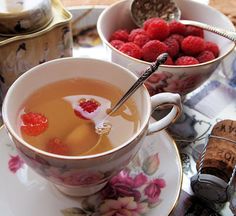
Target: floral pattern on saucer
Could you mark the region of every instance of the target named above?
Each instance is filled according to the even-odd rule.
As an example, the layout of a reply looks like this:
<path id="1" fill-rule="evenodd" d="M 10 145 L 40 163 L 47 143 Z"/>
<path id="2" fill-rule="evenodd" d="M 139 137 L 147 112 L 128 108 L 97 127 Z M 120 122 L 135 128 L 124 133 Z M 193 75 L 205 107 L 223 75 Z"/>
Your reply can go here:
<path id="1" fill-rule="evenodd" d="M 158 176 L 155 175 L 158 170 L 160 163 L 159 153 L 149 155 L 142 163 L 138 155 L 131 164 L 117 175 L 112 178 L 103 190 L 92 196 L 82 199 L 82 208 L 75 207 L 61 210 L 64 216 L 69 216 L 92 215 L 96 214 L 103 215 L 141 215 L 148 212 L 149 208 L 157 207 L 162 202 L 161 193 L 166 186 L 166 182 L 162 175 Z M 8 166 L 9 170 L 13 173 L 15 173 L 24 166 L 24 162 L 19 155 L 9 155 Z"/>
<path id="2" fill-rule="evenodd" d="M 63 209 L 62 212 L 64 216 L 68 216 L 73 215 L 73 216 L 90 215 L 121 215 L 125 216 L 132 215 L 142 215 L 148 212 L 149 209 L 158 206 L 162 201 L 162 191 L 166 186 L 166 182 L 163 176 L 164 174 L 159 175 L 155 175 L 157 171 L 160 164 L 159 153 L 154 154 L 150 155 L 141 162 L 139 157 L 136 157 L 135 159 L 129 166 L 114 177 L 113 177 L 103 190 L 92 196 L 83 199 L 81 208 L 74 207 L 74 208 Z"/>
<path id="3" fill-rule="evenodd" d="M 3 166 L 0 169 L 0 174 L 6 181 L 0 181 L 0 204 L 2 199 L 7 205 L 12 206 L 11 202 L 12 196 L 20 197 L 24 196 L 24 199 L 20 199 L 18 203 L 14 203 L 14 209 L 11 216 L 21 216 L 30 215 L 34 211 L 36 216 L 46 215 L 55 216 L 105 216 L 109 215 L 136 216 L 147 215 L 151 216 L 162 215 L 168 215 L 174 207 L 178 199 L 181 187 L 182 177 L 182 172 L 180 158 L 177 148 L 173 142 L 173 139 L 164 131 L 158 133 L 147 137 L 144 144 L 145 145 L 129 165 L 123 170 L 111 179 L 107 185 L 99 192 L 91 196 L 80 198 L 75 198 L 66 196 L 61 193 L 51 184 L 29 168 L 18 155 L 15 147 L 8 137 L 5 129 L 3 126 L 0 131 L 0 145 L 1 149 L 0 154 Z M 26 207 L 28 202 L 31 208 Z M 5 209 L 0 207 L 0 211 Z M 169 194 L 172 194 L 170 198 Z M 9 216 L 9 214 L 4 215 Z"/>

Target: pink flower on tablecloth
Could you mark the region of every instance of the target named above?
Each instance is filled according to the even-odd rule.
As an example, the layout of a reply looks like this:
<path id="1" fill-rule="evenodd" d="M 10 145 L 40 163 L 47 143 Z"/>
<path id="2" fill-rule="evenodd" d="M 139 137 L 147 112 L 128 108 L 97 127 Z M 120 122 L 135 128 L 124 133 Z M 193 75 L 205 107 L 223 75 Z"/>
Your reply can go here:
<path id="1" fill-rule="evenodd" d="M 8 162 L 8 167 L 11 172 L 15 173 L 23 166 L 24 162 L 19 156 L 19 155 L 14 156 L 10 155 L 10 158 Z"/>
<path id="2" fill-rule="evenodd" d="M 103 196 L 106 198 L 111 198 L 116 199 L 119 197 L 134 197 L 135 202 L 136 201 L 139 201 L 141 197 L 141 194 L 138 188 L 145 184 L 147 181 L 147 177 L 143 174 L 141 173 L 136 176 L 133 179 L 130 175 L 129 177 L 129 173 L 127 170 L 123 170 L 116 176 L 111 179 L 109 183 L 103 191 Z"/>
<path id="3" fill-rule="evenodd" d="M 155 203 L 159 200 L 160 192 L 161 194 L 161 189 L 165 187 L 166 185 L 165 180 L 163 179 L 155 179 L 153 180 L 148 184 L 144 190 L 145 195 L 148 197 L 148 201 L 151 203 Z"/>
<path id="4" fill-rule="evenodd" d="M 135 201 L 133 197 L 123 197 L 116 200 L 108 199 L 103 201 L 105 202 L 100 206 L 100 215 L 103 216 L 140 216 L 140 215 L 145 213 L 148 211 L 148 207 L 147 203 L 143 202 L 139 203 Z"/>

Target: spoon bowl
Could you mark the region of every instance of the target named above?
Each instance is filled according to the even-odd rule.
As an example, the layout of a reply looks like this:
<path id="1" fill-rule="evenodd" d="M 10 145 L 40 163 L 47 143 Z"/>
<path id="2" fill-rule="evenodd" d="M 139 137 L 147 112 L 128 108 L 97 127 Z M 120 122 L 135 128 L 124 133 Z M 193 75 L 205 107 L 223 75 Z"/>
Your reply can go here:
<path id="1" fill-rule="evenodd" d="M 175 20 L 179 20 L 181 16 L 181 12 L 175 1 L 176 0 L 132 0 L 130 8 L 131 12 L 131 16 L 134 22 L 137 26 L 142 27 L 143 23 L 148 19 L 154 17 L 159 17 L 167 21 Z"/>
<path id="2" fill-rule="evenodd" d="M 186 25 L 189 25 L 201 28 L 208 31 L 215 33 L 235 42 L 236 42 L 236 32 L 228 30 L 211 25 L 210 25 L 200 22 L 189 20 L 180 20 L 181 16 L 181 11 L 177 4 L 174 0 L 132 0 L 130 9 L 131 13 L 131 16 L 134 22 L 137 26 L 142 27 L 144 22 L 148 19 L 155 17 L 158 17 L 163 19 L 169 22 L 173 20 L 177 20 Z"/>

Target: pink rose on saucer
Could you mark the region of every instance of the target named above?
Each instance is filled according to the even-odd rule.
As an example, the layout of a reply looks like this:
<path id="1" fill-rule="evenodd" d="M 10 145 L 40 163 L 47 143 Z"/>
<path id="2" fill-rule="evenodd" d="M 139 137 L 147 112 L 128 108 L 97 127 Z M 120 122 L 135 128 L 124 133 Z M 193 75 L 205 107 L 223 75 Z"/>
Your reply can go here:
<path id="1" fill-rule="evenodd" d="M 144 190 L 145 195 L 148 197 L 148 201 L 151 203 L 156 203 L 158 201 L 161 191 L 161 189 L 165 187 L 166 185 L 165 180 L 163 179 L 155 179 L 153 180 L 148 184 Z"/>
<path id="2" fill-rule="evenodd" d="M 148 207 L 147 203 L 143 202 L 136 202 L 133 197 L 123 197 L 116 200 L 108 199 L 103 201 L 105 202 L 100 206 L 100 214 L 105 216 L 106 215 L 112 215 L 129 216 L 127 215 L 137 216 L 142 215 L 148 211 Z"/>
<path id="3" fill-rule="evenodd" d="M 106 188 L 102 192 L 104 197 L 107 198 L 115 199 L 119 197 L 133 197 L 135 201 L 139 201 L 141 197 L 141 192 L 140 194 L 139 188 L 147 182 L 147 177 L 143 174 L 141 173 L 136 176 L 133 179 L 130 175 L 129 177 L 129 171 L 125 170 L 123 170 L 116 176 L 112 178 Z"/>

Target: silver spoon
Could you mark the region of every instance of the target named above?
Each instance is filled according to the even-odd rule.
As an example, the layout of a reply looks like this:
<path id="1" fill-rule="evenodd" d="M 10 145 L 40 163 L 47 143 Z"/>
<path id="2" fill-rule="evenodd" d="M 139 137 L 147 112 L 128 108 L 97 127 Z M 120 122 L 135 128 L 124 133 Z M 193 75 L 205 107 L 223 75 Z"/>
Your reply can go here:
<path id="1" fill-rule="evenodd" d="M 130 8 L 132 18 L 134 22 L 137 26 L 142 27 L 143 23 L 148 19 L 154 17 L 159 17 L 167 21 L 175 20 L 179 20 L 181 16 L 181 12 L 179 8 L 174 0 L 132 0 Z"/>
<path id="2" fill-rule="evenodd" d="M 115 105 L 111 108 L 109 110 L 105 117 L 102 120 L 95 124 L 95 127 L 96 133 L 101 134 L 105 134 L 109 132 L 111 128 L 111 124 L 109 122 L 105 122 L 105 120 L 122 106 L 129 98 L 145 81 L 158 69 L 159 65 L 164 64 L 166 61 L 168 57 L 168 54 L 166 53 L 162 53 L 164 54 L 159 55 L 154 63 L 150 65 L 138 79 L 130 88 Z"/>
<path id="3" fill-rule="evenodd" d="M 131 16 L 134 22 L 137 26 L 142 27 L 144 22 L 148 19 L 154 17 L 159 17 L 167 21 L 176 20 L 177 20 L 186 25 L 189 25 L 202 28 L 203 29 L 220 35 L 232 41 L 236 42 L 236 32 L 227 30 L 196 21 L 188 20 L 180 20 L 181 14 L 181 12 L 178 6 L 175 1 L 176 0 L 132 0 L 130 8 L 131 14 Z"/>

